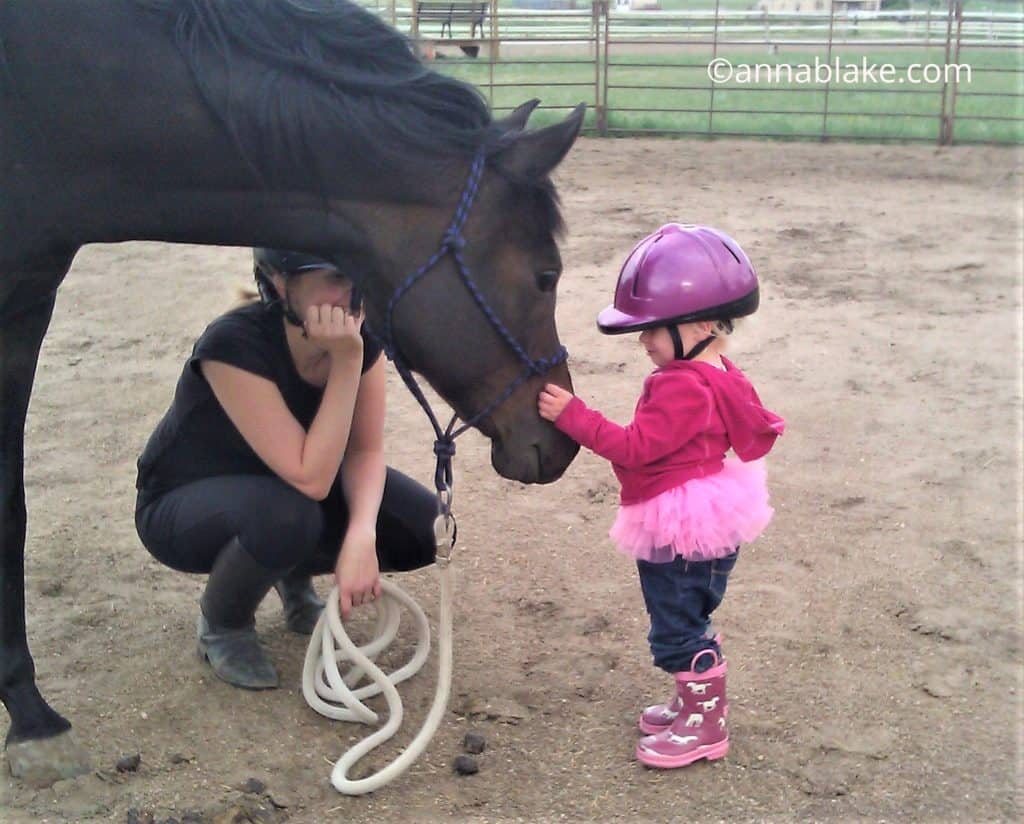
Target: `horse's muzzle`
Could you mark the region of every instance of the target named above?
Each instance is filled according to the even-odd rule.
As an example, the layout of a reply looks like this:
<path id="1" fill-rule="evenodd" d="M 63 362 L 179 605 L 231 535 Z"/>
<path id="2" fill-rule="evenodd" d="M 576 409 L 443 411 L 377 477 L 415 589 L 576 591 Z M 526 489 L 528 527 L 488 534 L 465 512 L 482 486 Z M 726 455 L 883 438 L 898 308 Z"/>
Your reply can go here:
<path id="1" fill-rule="evenodd" d="M 577 443 L 547 423 L 543 429 L 530 433 L 531 437 L 525 433 L 492 439 L 491 460 L 493 468 L 504 478 L 528 484 L 548 484 L 559 479 L 577 454 L 579 447 Z"/>

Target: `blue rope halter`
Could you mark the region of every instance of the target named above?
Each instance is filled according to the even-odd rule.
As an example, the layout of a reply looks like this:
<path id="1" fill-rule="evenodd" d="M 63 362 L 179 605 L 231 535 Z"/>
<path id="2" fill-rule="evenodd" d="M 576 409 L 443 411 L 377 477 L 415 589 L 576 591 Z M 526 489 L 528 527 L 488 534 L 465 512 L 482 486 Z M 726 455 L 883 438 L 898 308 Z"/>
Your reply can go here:
<path id="1" fill-rule="evenodd" d="M 456 452 L 454 440 L 504 403 L 520 385 L 534 375 L 540 376 L 567 360 L 568 352 L 562 345 L 551 358 L 532 359 L 505 326 L 486 300 L 471 276 L 462 254 L 466 242 L 462 232 L 479 187 L 485 164 L 485 155 L 482 147 L 474 157 L 466 184 L 450 225 L 443 235 L 439 248 L 425 263 L 403 281 L 393 292 L 386 309 L 383 335 L 380 340 L 386 355 L 394 364 L 403 381 L 426 413 L 435 432 L 434 453 L 436 457 L 435 482 L 442 515 L 449 519 L 452 494 L 452 459 Z M 491 325 L 525 366 L 524 372 L 510 383 L 500 395 L 456 429 L 457 413 L 453 415 L 447 426 L 443 429 L 418 384 L 408 364 L 399 351 L 394 341 L 393 313 L 399 301 L 411 287 L 448 255 L 453 258 L 460 278 Z"/>

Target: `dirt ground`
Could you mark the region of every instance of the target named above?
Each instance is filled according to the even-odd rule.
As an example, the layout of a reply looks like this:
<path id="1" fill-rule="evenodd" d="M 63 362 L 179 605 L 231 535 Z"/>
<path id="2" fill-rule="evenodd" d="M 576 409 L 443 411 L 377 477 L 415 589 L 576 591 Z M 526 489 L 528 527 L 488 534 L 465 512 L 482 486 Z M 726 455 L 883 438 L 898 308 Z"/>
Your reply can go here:
<path id="1" fill-rule="evenodd" d="M 329 784 L 330 761 L 366 732 L 308 710 L 299 687 L 305 640 L 286 632 L 275 595 L 260 608 L 259 625 L 284 679 L 281 690 L 256 694 L 237 691 L 211 677 L 194 655 L 194 621 L 202 580 L 163 569 L 140 547 L 132 522 L 136 457 L 166 406 L 191 343 L 246 279 L 245 251 L 137 243 L 83 249 L 63 288 L 41 362 L 27 431 L 29 633 L 43 692 L 72 722 L 94 758 L 96 773 L 40 791 L 0 777 L 0 817 L 4 822 L 81 821 L 467 821 L 1019 820 L 1021 809 L 1021 426 L 1022 154 L 1015 149 L 797 145 L 721 141 L 581 140 L 557 175 L 569 229 L 558 315 L 578 392 L 616 420 L 627 421 L 649 363 L 631 339 L 598 336 L 593 316 L 609 301 L 618 265 L 635 240 L 669 219 L 724 227 L 742 242 L 764 278 L 762 309 L 736 336 L 733 355 L 789 426 L 769 461 L 776 520 L 762 539 L 745 549 L 716 618 L 730 663 L 731 751 L 725 760 L 665 773 L 643 769 L 633 759 L 637 710 L 667 694 L 668 679 L 649 664 L 644 613 L 635 572 L 606 539 L 618 491 L 607 463 L 582 453 L 557 485 L 525 488 L 493 473 L 483 437 L 467 435 L 457 453 L 456 669 L 450 710 L 426 755 L 398 782 L 365 798 L 340 797 Z M 431 470 L 430 434 L 421 413 L 392 373 L 387 441 L 392 463 L 427 483 Z M 433 659 L 403 690 L 410 724 L 419 725 L 434 693 Z M 450 767 L 469 729 L 487 738 L 477 776 L 457 777 Z M 432 571 L 401 576 L 401 583 L 435 616 L 437 591 Z M 137 773 L 116 772 L 119 757 L 140 753 Z"/>

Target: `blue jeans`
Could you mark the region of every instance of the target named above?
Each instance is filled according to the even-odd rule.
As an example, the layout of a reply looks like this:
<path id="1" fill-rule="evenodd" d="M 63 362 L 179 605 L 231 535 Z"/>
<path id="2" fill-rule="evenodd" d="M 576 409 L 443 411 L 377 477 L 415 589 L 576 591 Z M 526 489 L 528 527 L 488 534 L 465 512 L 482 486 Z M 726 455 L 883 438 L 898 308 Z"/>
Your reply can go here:
<path id="1" fill-rule="evenodd" d="M 721 655 L 718 645 L 711 636 L 710 615 L 720 604 L 725 594 L 728 577 L 738 558 L 738 547 L 736 552 L 719 559 L 707 561 L 688 561 L 678 556 L 670 563 L 656 564 L 641 560 L 637 561 L 641 586 L 651 625 L 648 637 L 655 666 L 672 673 L 690 670 L 693 656 L 702 651 L 710 649 Z M 698 671 L 710 668 L 709 656 L 703 656 L 698 663 Z"/>

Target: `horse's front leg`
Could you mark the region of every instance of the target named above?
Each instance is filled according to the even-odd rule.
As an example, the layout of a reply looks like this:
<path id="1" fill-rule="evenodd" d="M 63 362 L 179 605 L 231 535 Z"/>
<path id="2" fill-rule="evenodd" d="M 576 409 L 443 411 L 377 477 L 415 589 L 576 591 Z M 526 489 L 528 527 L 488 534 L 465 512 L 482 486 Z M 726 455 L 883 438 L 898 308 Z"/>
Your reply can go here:
<path id="1" fill-rule="evenodd" d="M 34 665 L 27 643 L 25 619 L 24 551 L 26 532 L 26 513 L 23 471 L 24 425 L 40 347 L 52 313 L 55 298 L 52 272 L 49 277 L 35 278 L 4 290 L 12 281 L 0 282 L 0 451 L 0 697 L 12 720 L 5 744 L 9 767 L 13 775 L 34 786 L 47 786 L 61 779 L 75 776 L 90 770 L 86 755 L 71 737 L 70 723 L 49 706 L 36 687 Z M 26 297 L 33 284 L 40 292 L 32 302 Z"/>

